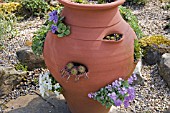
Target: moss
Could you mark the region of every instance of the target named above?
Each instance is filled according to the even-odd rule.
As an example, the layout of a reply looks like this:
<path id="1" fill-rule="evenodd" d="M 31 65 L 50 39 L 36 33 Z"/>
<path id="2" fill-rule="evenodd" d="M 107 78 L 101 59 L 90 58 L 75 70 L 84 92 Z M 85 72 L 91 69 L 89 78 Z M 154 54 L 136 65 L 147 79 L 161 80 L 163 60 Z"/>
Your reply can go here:
<path id="1" fill-rule="evenodd" d="M 140 43 L 142 48 L 149 46 L 154 46 L 155 45 L 159 47 L 161 45 L 163 45 L 170 46 L 170 40 L 167 38 L 161 35 L 153 35 L 155 36 L 150 36 L 144 37 L 139 40 L 139 44 Z"/>
<path id="2" fill-rule="evenodd" d="M 15 12 L 19 10 L 22 6 L 20 3 L 14 2 L 9 2 L 11 3 L 6 3 L 0 4 L 0 14 L 10 14 Z"/>
<path id="3" fill-rule="evenodd" d="M 27 71 L 27 69 L 28 67 L 24 65 L 23 65 L 20 63 L 19 63 L 15 65 L 15 69 L 18 70 Z"/>
<path id="4" fill-rule="evenodd" d="M 167 38 L 161 35 L 152 35 L 154 36 L 149 36 L 141 38 L 139 41 L 140 44 L 142 49 L 142 53 L 143 57 L 147 57 L 146 56 L 148 53 L 148 51 L 156 51 L 160 53 L 161 54 L 168 52 L 169 52 L 169 49 L 168 49 L 170 46 L 170 40 Z"/>

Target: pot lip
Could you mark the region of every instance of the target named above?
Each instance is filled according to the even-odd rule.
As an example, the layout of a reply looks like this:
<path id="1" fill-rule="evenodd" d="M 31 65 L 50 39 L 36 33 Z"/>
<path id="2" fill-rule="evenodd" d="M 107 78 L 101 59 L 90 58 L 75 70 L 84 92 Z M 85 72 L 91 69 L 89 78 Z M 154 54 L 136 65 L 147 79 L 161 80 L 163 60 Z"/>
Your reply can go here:
<path id="1" fill-rule="evenodd" d="M 58 0 L 59 2 L 65 6 L 77 9 L 82 9 L 93 10 L 97 10 L 102 9 L 100 10 L 104 9 L 108 9 L 116 7 L 123 4 L 125 1 L 126 0 L 117 0 L 111 3 L 99 4 L 82 4 L 71 2 L 71 0 Z"/>

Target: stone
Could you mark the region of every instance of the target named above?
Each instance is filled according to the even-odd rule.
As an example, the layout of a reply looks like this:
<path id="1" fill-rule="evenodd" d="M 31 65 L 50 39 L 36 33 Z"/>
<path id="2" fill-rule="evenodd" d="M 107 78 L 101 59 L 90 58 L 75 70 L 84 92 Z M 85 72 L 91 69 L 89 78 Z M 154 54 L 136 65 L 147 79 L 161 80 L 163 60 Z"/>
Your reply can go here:
<path id="1" fill-rule="evenodd" d="M 144 77 L 143 77 L 141 72 L 142 70 L 142 60 L 140 59 L 137 64 L 135 69 L 134 70 L 133 74 L 136 74 L 137 80 L 136 79 L 133 83 L 133 85 L 138 85 L 136 84 L 140 85 L 144 85 Z"/>
<path id="2" fill-rule="evenodd" d="M 167 83 L 169 88 L 170 88 L 170 53 L 166 53 L 162 55 L 160 62 L 158 65 L 159 73 Z"/>
<path id="3" fill-rule="evenodd" d="M 23 76 L 26 76 L 26 72 L 20 72 L 15 70 L 15 68 L 11 67 L 0 66 L 0 97 L 4 95 L 5 95 L 9 94 L 16 85 L 19 84 L 19 83 L 22 79 Z"/>
<path id="4" fill-rule="evenodd" d="M 11 113 L 70 113 L 69 109 L 64 98 L 57 97 L 53 95 L 49 95 L 51 96 L 45 99 L 41 98 L 41 97 L 35 94 L 32 95 L 30 95 L 22 96 L 14 100 L 9 101 L 6 105 L 8 108 L 3 111 L 6 113 L 6 112 Z"/>
<path id="5" fill-rule="evenodd" d="M 153 47 L 149 47 L 146 49 L 146 53 L 143 57 L 143 60 L 146 64 L 151 65 L 153 65 L 159 62 L 160 60 L 161 55 L 159 51 L 158 51 Z"/>
<path id="6" fill-rule="evenodd" d="M 20 62 L 22 64 L 28 67 L 28 70 L 34 70 L 36 68 L 41 68 L 45 67 L 45 64 L 43 56 L 36 56 L 33 52 L 31 48 L 32 47 L 24 47 L 20 49 L 16 52 L 17 58 Z"/>

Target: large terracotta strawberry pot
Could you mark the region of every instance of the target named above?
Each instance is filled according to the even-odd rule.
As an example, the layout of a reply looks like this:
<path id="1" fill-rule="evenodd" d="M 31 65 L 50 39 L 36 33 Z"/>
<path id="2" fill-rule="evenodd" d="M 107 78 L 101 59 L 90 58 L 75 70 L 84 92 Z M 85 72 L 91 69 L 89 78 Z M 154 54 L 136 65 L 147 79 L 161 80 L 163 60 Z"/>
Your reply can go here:
<path id="1" fill-rule="evenodd" d="M 134 61 L 134 40 L 136 36 L 134 32 L 130 27 L 122 18 L 119 12 L 118 7 L 119 5 L 123 4 L 125 0 L 118 0 L 114 2 L 105 4 L 98 4 L 94 5 L 82 4 L 74 3 L 68 0 L 57 0 L 64 5 L 64 8 L 61 15 L 65 16 L 65 23 L 71 27 L 71 34 L 68 36 L 62 38 L 58 38 L 57 35 L 49 31 L 46 37 L 44 48 L 44 56 L 45 62 L 48 68 L 57 81 L 61 84 L 64 90 L 63 94 L 65 98 L 72 113 L 106 113 L 110 110 L 107 109 L 98 102 L 87 97 L 88 93 L 96 91 L 117 79 L 121 77 L 122 78 L 127 79 L 131 75 L 133 71 L 135 66 Z M 68 78 L 62 78 L 60 72 L 63 68 L 68 62 L 77 62 L 85 65 L 88 69 L 88 80 L 83 77 L 77 82 L 75 82 L 75 77 L 71 76 L 68 82 L 66 79 Z M 122 34 L 122 38 L 118 41 L 110 40 L 102 40 L 105 36 L 113 33 Z"/>

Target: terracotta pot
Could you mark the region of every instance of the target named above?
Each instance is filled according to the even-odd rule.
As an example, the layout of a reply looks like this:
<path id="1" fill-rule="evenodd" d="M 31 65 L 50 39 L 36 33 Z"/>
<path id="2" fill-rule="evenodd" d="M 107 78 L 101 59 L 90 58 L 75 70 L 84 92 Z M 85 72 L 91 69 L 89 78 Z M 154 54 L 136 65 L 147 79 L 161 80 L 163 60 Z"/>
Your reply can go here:
<path id="1" fill-rule="evenodd" d="M 59 38 L 54 34 L 52 32 L 48 32 L 45 42 L 44 49 L 44 56 L 45 62 L 48 68 L 57 81 L 63 86 L 64 91 L 63 93 L 65 98 L 72 113 L 106 113 L 110 110 L 107 109 L 98 102 L 88 98 L 88 93 L 96 91 L 117 79 L 121 77 L 122 78 L 127 79 L 132 73 L 135 67 L 133 53 L 134 55 L 134 40 L 136 36 L 134 32 L 130 27 L 122 18 L 118 10 L 118 6 L 124 3 L 124 0 L 119 0 L 112 3 L 92 5 L 88 5 L 73 3 L 67 0 L 59 0 L 64 6 L 62 14 L 65 18 L 65 23 L 71 26 L 71 33 L 68 37 Z M 73 75 L 67 83 L 65 78 L 61 77 L 60 71 L 67 63 L 72 61 L 82 63 L 88 67 L 88 73 L 89 79 L 80 78 L 79 82 L 75 82 Z M 118 33 L 123 35 L 122 39 L 118 41 L 108 40 L 103 40 L 104 36 L 114 33 Z"/>

